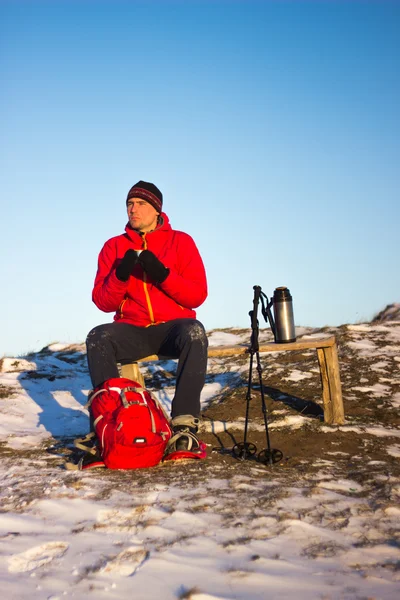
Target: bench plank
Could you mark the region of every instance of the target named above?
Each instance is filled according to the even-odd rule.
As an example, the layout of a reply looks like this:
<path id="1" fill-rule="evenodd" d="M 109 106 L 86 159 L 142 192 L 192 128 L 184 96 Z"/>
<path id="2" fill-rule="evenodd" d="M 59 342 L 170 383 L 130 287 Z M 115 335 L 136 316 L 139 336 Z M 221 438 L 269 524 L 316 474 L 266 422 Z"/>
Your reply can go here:
<path id="1" fill-rule="evenodd" d="M 306 340 L 301 340 L 289 343 L 277 343 L 273 342 L 259 345 L 259 353 L 286 351 L 323 348 L 331 347 L 335 345 L 335 336 L 328 336 L 330 337 L 313 338 Z M 208 348 L 208 357 L 213 357 L 234 355 L 249 354 L 249 345 L 237 345 L 235 346 L 212 346 Z"/>

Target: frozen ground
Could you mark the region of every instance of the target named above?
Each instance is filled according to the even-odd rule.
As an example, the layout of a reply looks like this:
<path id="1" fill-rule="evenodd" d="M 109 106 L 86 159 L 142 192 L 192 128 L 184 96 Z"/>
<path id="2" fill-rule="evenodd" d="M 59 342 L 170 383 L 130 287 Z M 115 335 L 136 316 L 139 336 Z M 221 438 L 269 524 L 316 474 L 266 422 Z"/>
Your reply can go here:
<path id="1" fill-rule="evenodd" d="M 254 461 L 235 461 L 229 449 L 242 438 L 248 367 L 245 357 L 210 360 L 207 382 L 203 392 L 203 434 L 209 450 L 207 459 L 199 463 L 176 463 L 134 472 L 93 471 L 89 472 L 66 471 L 62 464 L 71 451 L 71 438 L 87 432 L 89 419 L 83 407 L 90 386 L 83 347 L 54 344 L 38 353 L 21 358 L 3 358 L 0 376 L 0 500 L 0 577 L 4 598 L 34 600 L 72 598 L 159 600 L 259 600 L 279 598 L 314 599 L 394 599 L 400 597 L 400 463 L 400 320 L 324 329 L 337 336 L 347 423 L 340 427 L 327 427 L 321 420 L 319 376 L 314 352 L 282 353 L 262 356 L 263 376 L 268 402 L 271 442 L 285 455 L 280 464 L 268 468 Z M 144 365 L 148 385 L 169 409 L 173 391 L 175 367 L 174 361 Z M 265 434 L 259 408 L 259 394 L 256 384 L 251 406 L 251 441 L 265 448 Z M 210 331 L 210 344 L 217 345 L 248 341 L 249 331 Z M 321 332 L 299 327 L 296 335 L 313 335 Z M 262 330 L 262 338 L 270 339 L 270 330 Z"/>

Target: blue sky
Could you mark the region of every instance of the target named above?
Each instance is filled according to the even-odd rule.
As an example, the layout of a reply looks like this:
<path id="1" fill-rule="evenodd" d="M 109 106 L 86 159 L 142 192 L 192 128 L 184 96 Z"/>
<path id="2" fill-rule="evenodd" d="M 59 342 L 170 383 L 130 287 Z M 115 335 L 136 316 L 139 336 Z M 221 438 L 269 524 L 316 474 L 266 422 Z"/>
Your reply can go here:
<path id="1" fill-rule="evenodd" d="M 173 227 L 192 234 L 204 259 L 209 279 L 209 298 L 197 312 L 207 329 L 233 326 L 248 327 L 254 285 L 260 285 L 269 297 L 276 286 L 287 285 L 293 294 L 296 325 L 340 325 L 369 319 L 387 304 L 400 300 L 399 257 L 400 35 L 400 2 L 269 2 L 265 1 L 165 2 L 80 1 L 30 2 L 0 2 L 0 122 L 2 141 L 0 153 L 1 213 L 0 263 L 2 286 L 0 297 L 0 354 L 21 354 L 55 341 L 83 341 L 91 327 L 113 319 L 90 303 L 98 253 L 106 239 L 123 231 L 126 221 L 125 200 L 128 189 L 140 178 L 155 183 L 164 193 L 164 207 Z"/>

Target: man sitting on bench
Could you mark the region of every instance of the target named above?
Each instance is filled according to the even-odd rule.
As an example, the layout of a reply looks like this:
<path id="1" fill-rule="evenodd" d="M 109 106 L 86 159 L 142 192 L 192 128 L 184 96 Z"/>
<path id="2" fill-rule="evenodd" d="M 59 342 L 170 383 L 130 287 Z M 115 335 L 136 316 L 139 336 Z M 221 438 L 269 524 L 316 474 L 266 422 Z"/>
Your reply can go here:
<path id="1" fill-rule="evenodd" d="M 204 266 L 196 245 L 188 234 L 172 229 L 166 214 L 162 212 L 163 195 L 153 183 L 139 181 L 130 189 L 126 201 L 128 220 L 124 233 L 108 240 L 99 254 L 98 265 L 92 296 L 94 302 L 99 309 L 105 312 L 115 312 L 114 322 L 98 326 L 91 330 L 86 339 L 88 364 L 93 387 L 97 387 L 108 379 L 119 376 L 117 363 L 133 362 L 148 355 L 157 354 L 179 358 L 175 394 L 172 402 L 171 413 L 175 443 L 170 451 L 196 450 L 198 428 L 200 412 L 200 394 L 204 384 L 207 364 L 207 337 L 203 326 L 196 318 L 195 309 L 203 303 L 207 296 L 207 284 Z"/>

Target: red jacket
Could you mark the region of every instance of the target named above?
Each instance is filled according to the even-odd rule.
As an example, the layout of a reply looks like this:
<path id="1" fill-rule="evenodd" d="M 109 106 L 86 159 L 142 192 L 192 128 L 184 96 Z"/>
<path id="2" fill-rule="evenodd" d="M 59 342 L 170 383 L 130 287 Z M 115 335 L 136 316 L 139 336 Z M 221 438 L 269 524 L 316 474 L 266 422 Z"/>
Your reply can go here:
<path id="1" fill-rule="evenodd" d="M 116 312 L 113 320 L 133 324 L 137 326 L 146 326 L 179 318 L 195 318 L 196 314 L 193 309 L 201 305 L 207 297 L 207 284 L 204 266 L 197 248 L 193 240 L 188 234 L 178 231 L 172 230 L 167 216 L 162 212 L 159 226 L 152 232 L 140 234 L 127 225 L 123 234 L 112 238 L 105 243 L 99 255 L 98 267 L 92 294 L 93 301 L 99 309 L 105 312 Z M 135 266 L 132 274 L 127 282 L 122 282 L 116 277 L 115 270 L 128 249 L 140 250 L 147 249 L 153 252 L 171 272 L 163 283 L 155 284 L 149 279 L 139 264 Z"/>

